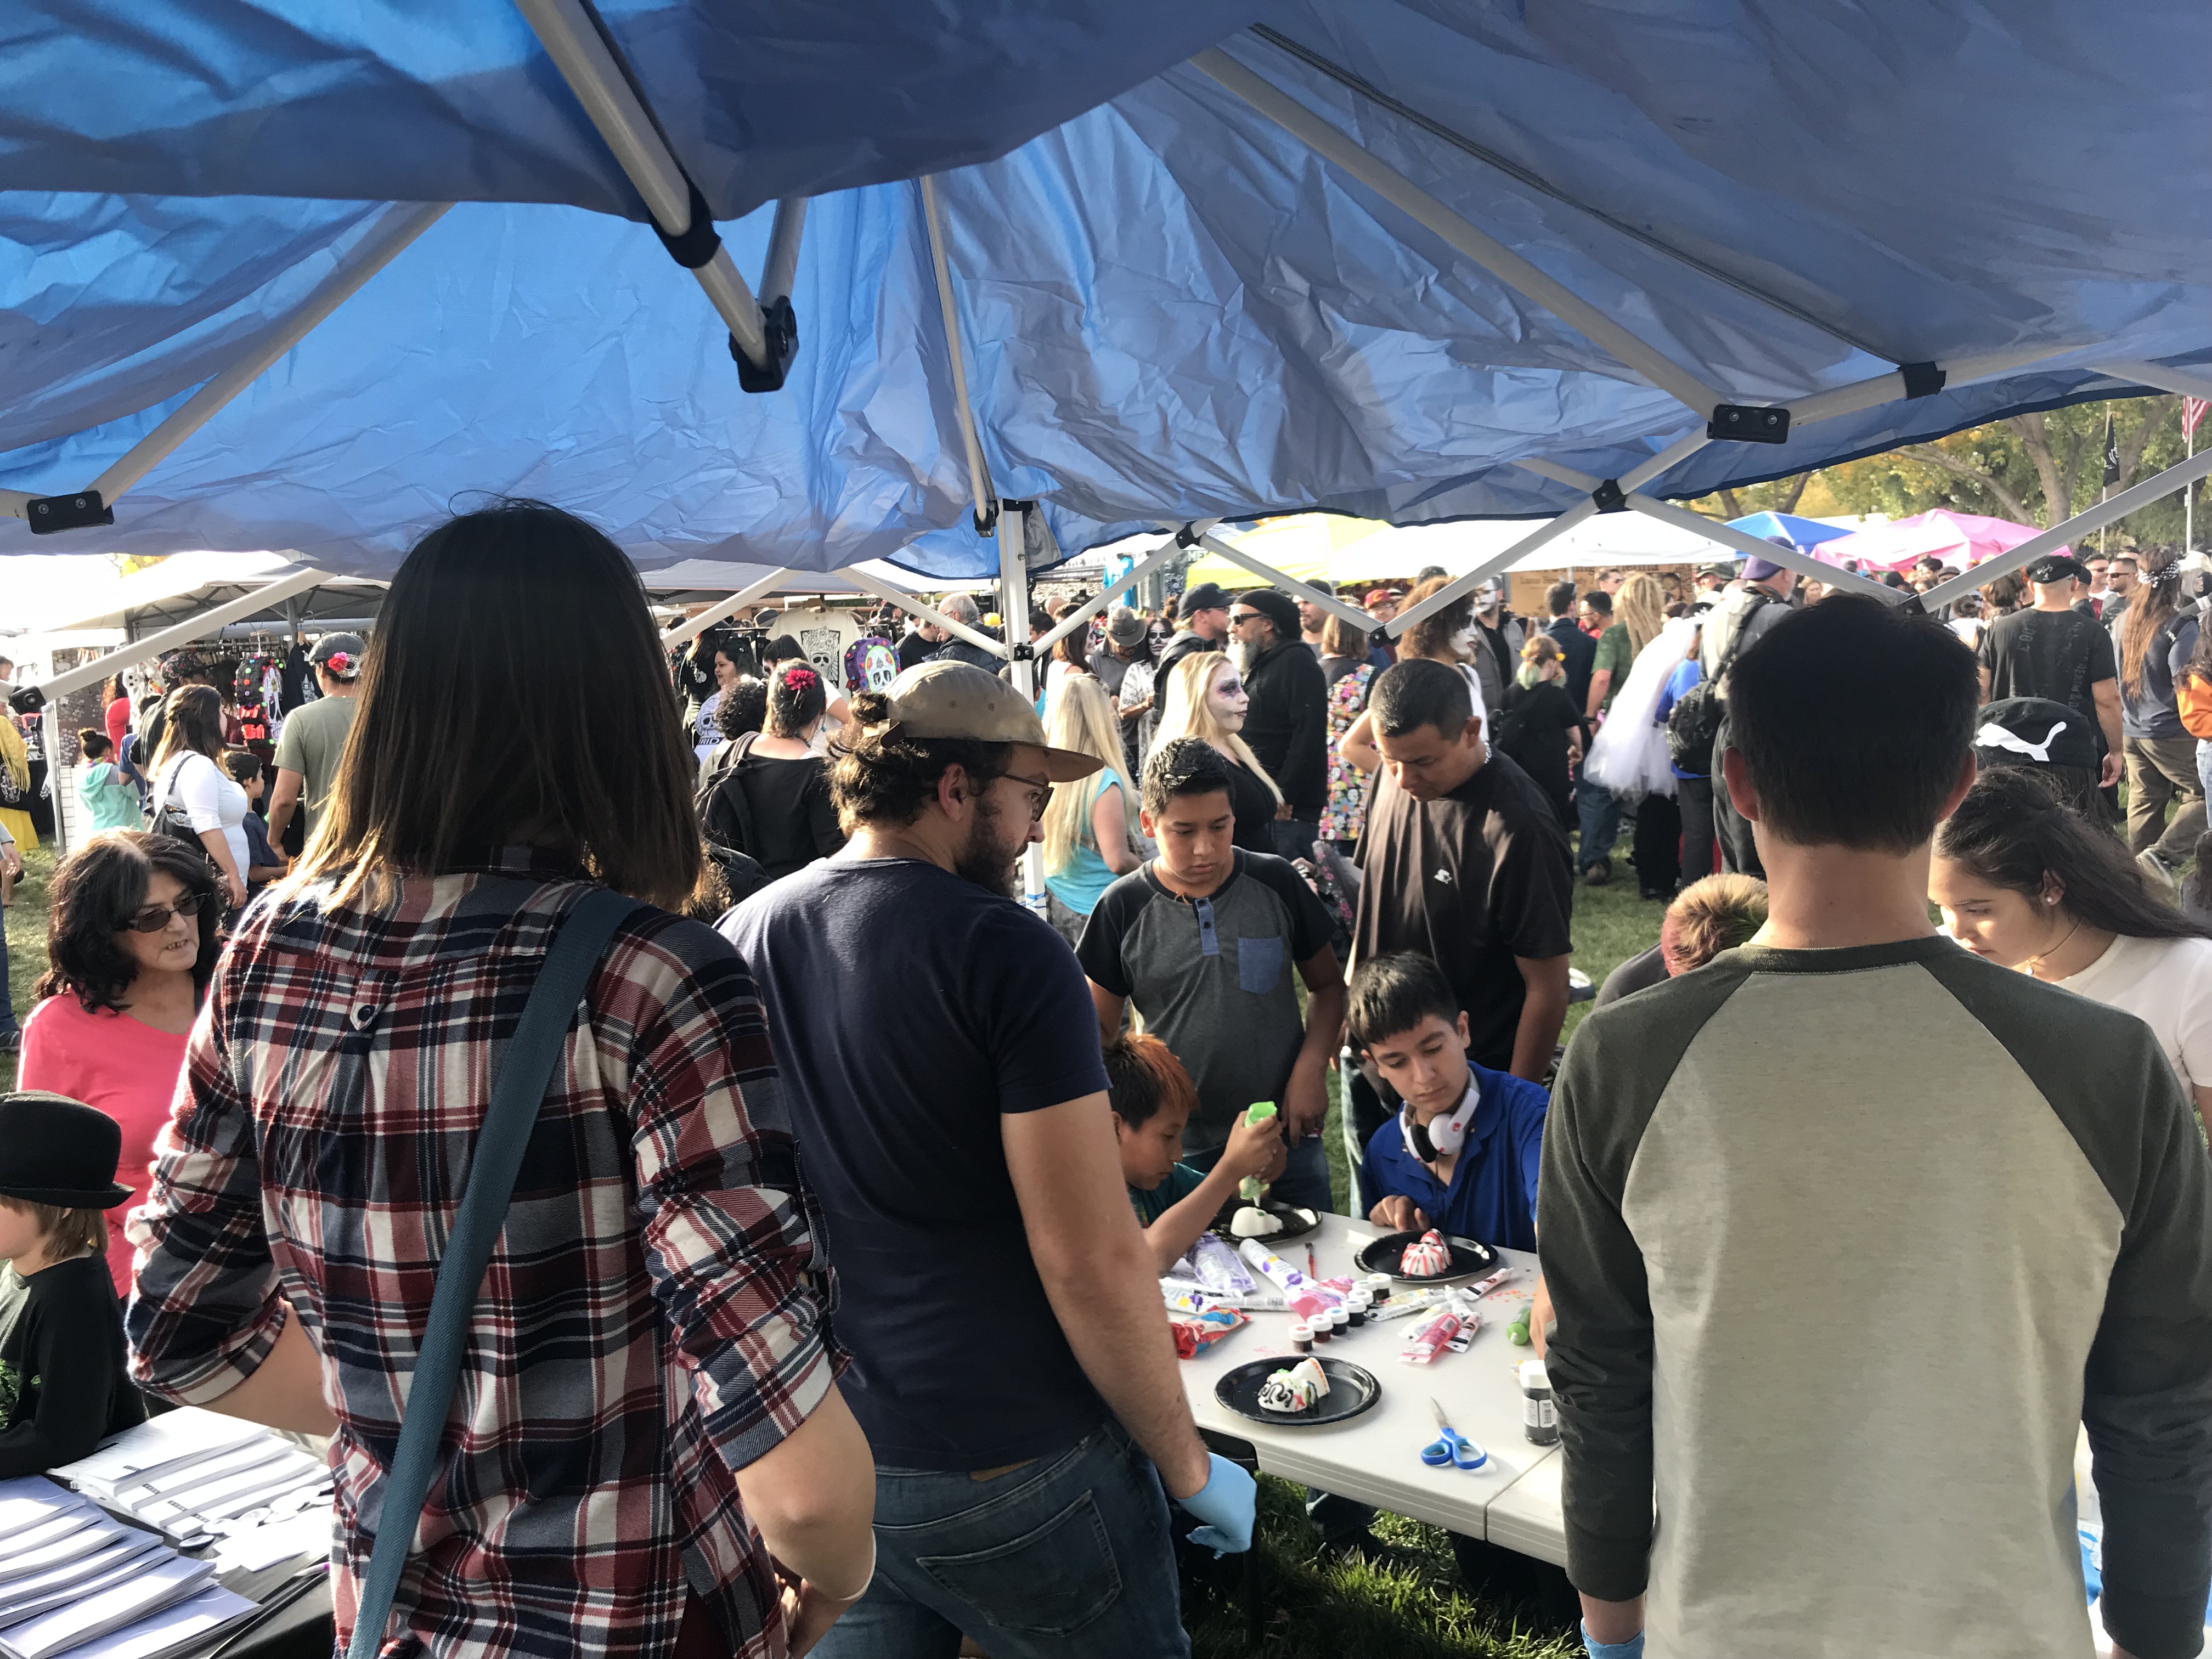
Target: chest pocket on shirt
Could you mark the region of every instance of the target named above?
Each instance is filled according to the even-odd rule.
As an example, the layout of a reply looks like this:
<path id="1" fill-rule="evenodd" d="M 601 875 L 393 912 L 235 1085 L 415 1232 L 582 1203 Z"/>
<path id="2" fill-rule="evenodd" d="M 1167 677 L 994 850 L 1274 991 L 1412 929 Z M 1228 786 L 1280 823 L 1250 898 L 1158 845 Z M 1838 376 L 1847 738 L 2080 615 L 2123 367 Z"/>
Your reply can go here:
<path id="1" fill-rule="evenodd" d="M 1276 988 L 1284 969 L 1285 944 L 1280 937 L 1240 938 L 1237 943 L 1238 981 L 1241 990 L 1257 994 L 1266 994 Z"/>

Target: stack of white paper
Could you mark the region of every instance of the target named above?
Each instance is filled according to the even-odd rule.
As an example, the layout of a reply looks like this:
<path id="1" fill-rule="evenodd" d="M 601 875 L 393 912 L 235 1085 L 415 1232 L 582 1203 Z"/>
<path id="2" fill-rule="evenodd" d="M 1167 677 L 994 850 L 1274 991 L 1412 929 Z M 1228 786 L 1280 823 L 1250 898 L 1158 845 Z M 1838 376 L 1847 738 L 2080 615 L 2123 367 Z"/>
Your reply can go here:
<path id="1" fill-rule="evenodd" d="M 165 1659 L 186 1649 L 202 1646 L 219 1638 L 228 1627 L 249 1618 L 256 1610 L 252 1602 L 218 1586 L 210 1585 L 188 1597 L 119 1630 L 68 1650 L 68 1659 Z"/>
<path id="2" fill-rule="evenodd" d="M 179 1546 L 193 1548 L 238 1524 L 282 1516 L 330 1484 L 328 1466 L 270 1431 L 208 1412 L 186 1407 L 149 1420 L 114 1438 L 89 1456 L 51 1473 L 109 1506 L 156 1527 Z"/>
<path id="3" fill-rule="evenodd" d="M 132 1626 L 213 1584 L 214 1569 L 211 1564 L 173 1555 L 98 1591 L 81 1595 L 56 1608 L 0 1632 L 0 1653 L 10 1659 L 50 1659 L 100 1637 Z"/>

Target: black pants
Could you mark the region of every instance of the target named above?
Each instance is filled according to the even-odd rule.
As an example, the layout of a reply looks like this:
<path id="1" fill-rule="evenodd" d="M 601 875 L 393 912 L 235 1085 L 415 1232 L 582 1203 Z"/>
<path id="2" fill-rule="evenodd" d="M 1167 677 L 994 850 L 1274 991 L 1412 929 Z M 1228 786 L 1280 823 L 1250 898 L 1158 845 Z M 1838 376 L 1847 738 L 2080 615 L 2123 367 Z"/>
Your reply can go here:
<path id="1" fill-rule="evenodd" d="M 1715 809 L 1713 783 L 1710 778 L 1678 779 L 1676 802 L 1681 824 L 1680 870 L 1685 885 L 1715 872 Z"/>
<path id="2" fill-rule="evenodd" d="M 1715 835 L 1720 847 L 1723 871 L 1747 874 L 1764 879 L 1765 871 L 1759 857 L 1752 827 L 1735 810 L 1728 792 L 1721 757 L 1731 739 L 1729 726 L 1724 717 L 1715 741 L 1713 754 L 1714 770 L 1711 781 L 1713 796 Z"/>
<path id="3" fill-rule="evenodd" d="M 1640 892 L 1671 896 L 1683 872 L 1680 854 L 1681 819 L 1675 799 L 1662 794 L 1647 793 L 1638 801 L 1632 854 Z"/>

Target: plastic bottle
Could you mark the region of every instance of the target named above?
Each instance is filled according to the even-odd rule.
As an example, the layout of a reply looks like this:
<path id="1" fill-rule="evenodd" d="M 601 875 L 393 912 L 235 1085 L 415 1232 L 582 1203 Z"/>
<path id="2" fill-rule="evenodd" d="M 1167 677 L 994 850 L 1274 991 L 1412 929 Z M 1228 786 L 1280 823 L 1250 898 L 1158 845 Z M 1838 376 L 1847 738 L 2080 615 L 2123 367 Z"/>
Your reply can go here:
<path id="1" fill-rule="evenodd" d="M 1248 1176 L 1240 1181 L 1239 1194 L 1241 1200 L 1246 1205 L 1259 1205 L 1263 1186 L 1256 1177 Z M 1245 1122 L 1254 1124 L 1275 1117 L 1278 1107 L 1272 1102 L 1262 1102 L 1249 1105 L 1245 1115 Z"/>
<path id="2" fill-rule="evenodd" d="M 1557 1444 L 1560 1438 L 1555 1400 L 1549 1381 L 1546 1362 L 1531 1358 L 1520 1364 L 1516 1370 L 1524 1397 L 1524 1432 L 1528 1442 L 1540 1445 Z"/>

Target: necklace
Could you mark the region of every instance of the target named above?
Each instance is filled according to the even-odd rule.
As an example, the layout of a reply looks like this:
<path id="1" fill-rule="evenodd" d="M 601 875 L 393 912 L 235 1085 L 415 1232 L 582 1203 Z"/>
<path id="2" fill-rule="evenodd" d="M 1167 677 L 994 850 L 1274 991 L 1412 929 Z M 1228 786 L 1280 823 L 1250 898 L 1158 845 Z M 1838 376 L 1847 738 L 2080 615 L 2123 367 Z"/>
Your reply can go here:
<path id="1" fill-rule="evenodd" d="M 2081 923 L 2078 918 L 2067 934 L 2054 946 L 2029 958 L 2028 963 L 2030 975 L 2040 979 L 2044 977 L 2037 969 L 2037 965 L 2046 962 L 2049 957 L 2063 949 L 2079 931 Z"/>

